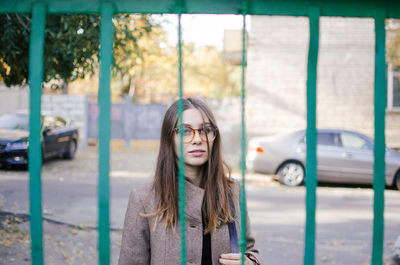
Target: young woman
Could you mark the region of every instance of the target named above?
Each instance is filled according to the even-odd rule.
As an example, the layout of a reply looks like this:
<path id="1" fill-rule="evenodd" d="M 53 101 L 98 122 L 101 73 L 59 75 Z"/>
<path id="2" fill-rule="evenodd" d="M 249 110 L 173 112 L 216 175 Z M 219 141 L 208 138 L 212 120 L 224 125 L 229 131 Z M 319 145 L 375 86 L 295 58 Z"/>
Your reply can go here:
<path id="1" fill-rule="evenodd" d="M 186 252 L 188 264 L 210 265 L 223 264 L 240 264 L 240 253 L 231 253 L 229 223 L 234 224 L 237 230 L 237 235 L 240 236 L 239 185 L 231 179 L 229 169 L 222 160 L 221 145 L 221 139 L 215 119 L 211 111 L 202 100 L 193 98 L 183 99 L 184 110 L 182 114 L 183 132 L 183 150 L 185 185 L 186 237 Z M 119 265 L 132 264 L 145 265 L 150 264 L 176 265 L 180 264 L 181 251 L 180 238 L 181 233 L 179 224 L 178 209 L 178 164 L 180 153 L 180 132 L 178 126 L 178 100 L 166 112 L 162 126 L 160 147 L 154 180 L 151 184 L 140 189 L 131 191 L 123 229 L 121 250 L 119 260 Z M 245 264 L 264 264 L 258 251 L 254 247 L 255 241 L 251 234 L 248 221 L 246 231 L 247 244 L 246 249 Z"/>

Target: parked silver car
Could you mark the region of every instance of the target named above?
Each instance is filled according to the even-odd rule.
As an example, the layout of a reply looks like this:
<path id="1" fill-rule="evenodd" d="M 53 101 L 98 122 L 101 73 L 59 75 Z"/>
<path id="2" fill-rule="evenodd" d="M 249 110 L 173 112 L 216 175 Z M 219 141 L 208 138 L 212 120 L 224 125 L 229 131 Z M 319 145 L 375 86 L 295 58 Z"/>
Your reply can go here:
<path id="1" fill-rule="evenodd" d="M 345 130 L 319 129 L 317 139 L 317 177 L 318 181 L 334 182 L 338 183 L 373 184 L 373 169 L 374 157 L 373 152 L 374 140 L 362 134 L 352 131 Z M 259 173 L 272 174 L 276 174 L 280 182 L 286 185 L 295 186 L 302 184 L 304 180 L 305 176 L 306 144 L 306 130 L 301 130 L 276 138 L 251 138 L 248 145 L 247 162 L 247 168 Z M 400 152 L 387 148 L 385 160 L 386 164 L 386 185 L 395 187 L 400 190 Z"/>

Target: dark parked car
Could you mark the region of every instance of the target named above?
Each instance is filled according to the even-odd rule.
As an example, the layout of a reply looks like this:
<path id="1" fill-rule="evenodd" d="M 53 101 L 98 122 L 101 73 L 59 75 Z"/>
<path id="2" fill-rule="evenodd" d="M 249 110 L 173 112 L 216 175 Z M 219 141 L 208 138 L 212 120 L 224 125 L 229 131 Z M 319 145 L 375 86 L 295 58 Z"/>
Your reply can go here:
<path id="1" fill-rule="evenodd" d="M 0 117 L 0 165 L 27 165 L 28 161 L 29 135 L 29 117 L 26 113 L 22 113 L 5 114 Z M 42 144 L 42 157 L 45 159 L 56 157 L 62 157 L 68 159 L 73 159 L 77 150 L 78 140 L 78 130 L 74 128 L 70 128 L 67 122 L 61 117 L 42 115 L 41 118 L 42 132 L 42 136 L 41 140 Z"/>
<path id="2" fill-rule="evenodd" d="M 373 180 L 373 169 L 374 157 L 373 152 L 374 140 L 362 134 L 353 131 L 332 129 L 319 129 L 317 139 L 317 177 L 318 181 L 360 184 L 372 184 Z M 300 130 L 287 135 L 276 138 L 254 138 L 249 141 L 249 149 L 247 155 L 247 162 L 248 168 L 256 172 L 268 174 L 276 174 L 282 184 L 292 186 L 296 186 L 303 183 L 305 176 L 306 144 L 305 130 Z M 400 190 L 400 152 L 386 148 L 385 162 L 386 162 L 385 180 L 387 186 L 393 186 Z"/>

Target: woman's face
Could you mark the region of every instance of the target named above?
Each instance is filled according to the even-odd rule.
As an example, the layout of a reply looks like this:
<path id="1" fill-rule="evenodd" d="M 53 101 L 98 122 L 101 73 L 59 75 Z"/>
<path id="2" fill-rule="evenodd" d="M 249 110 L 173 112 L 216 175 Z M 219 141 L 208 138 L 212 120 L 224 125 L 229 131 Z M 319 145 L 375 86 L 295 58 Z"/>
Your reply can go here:
<path id="1" fill-rule="evenodd" d="M 201 166 L 208 161 L 209 151 L 212 152 L 213 142 L 211 138 L 208 143 L 204 135 L 200 135 L 200 133 L 197 129 L 202 129 L 213 128 L 209 120 L 206 115 L 203 115 L 201 111 L 195 108 L 191 108 L 183 111 L 182 116 L 182 120 L 184 132 L 187 132 L 183 142 L 183 147 L 184 161 L 186 166 L 190 166 L 195 167 Z M 179 133 L 174 133 L 175 152 L 179 158 L 180 152 L 179 145 L 180 141 L 179 137 L 180 137 Z M 193 137 L 193 130 L 190 129 L 196 129 L 195 134 Z"/>

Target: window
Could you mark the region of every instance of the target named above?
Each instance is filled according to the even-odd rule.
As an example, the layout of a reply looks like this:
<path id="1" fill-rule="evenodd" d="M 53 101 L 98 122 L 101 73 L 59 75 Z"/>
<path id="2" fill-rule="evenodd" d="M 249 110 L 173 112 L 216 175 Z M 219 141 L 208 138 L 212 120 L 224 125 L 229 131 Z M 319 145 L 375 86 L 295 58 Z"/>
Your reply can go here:
<path id="1" fill-rule="evenodd" d="M 66 121 L 62 118 L 60 117 L 46 116 L 44 120 L 44 127 L 46 127 L 52 130 L 61 128 L 66 126 Z"/>
<path id="2" fill-rule="evenodd" d="M 398 70 L 392 70 L 389 65 L 388 70 L 388 75 L 387 96 L 387 109 L 390 110 L 400 110 L 400 69 Z"/>
<path id="3" fill-rule="evenodd" d="M 352 134 L 348 133 L 341 133 L 340 136 L 343 147 L 348 148 L 358 149 L 362 149 L 367 150 L 372 149 L 372 144 L 368 142 L 364 139 L 357 135 Z"/>
<path id="4" fill-rule="evenodd" d="M 318 133 L 318 137 L 317 141 L 318 145 L 339 146 L 338 145 L 338 139 L 337 134 L 333 133 Z"/>
<path id="5" fill-rule="evenodd" d="M 63 118 L 59 117 L 55 117 L 55 127 L 57 128 L 61 128 L 66 126 L 66 122 Z"/>

